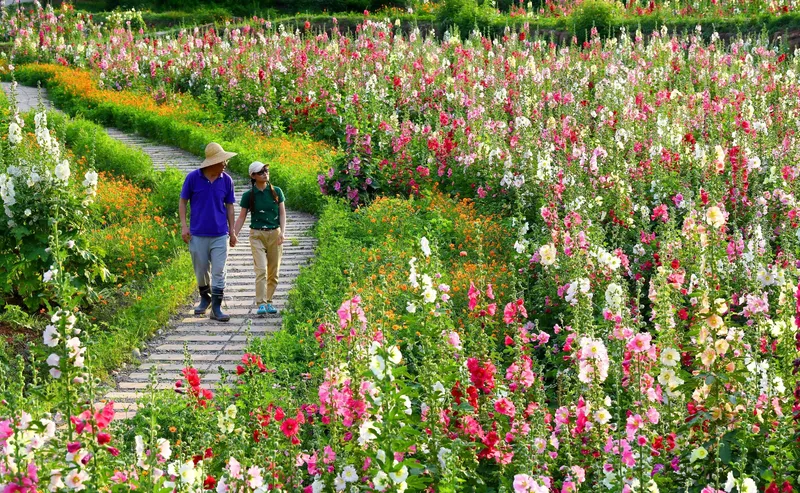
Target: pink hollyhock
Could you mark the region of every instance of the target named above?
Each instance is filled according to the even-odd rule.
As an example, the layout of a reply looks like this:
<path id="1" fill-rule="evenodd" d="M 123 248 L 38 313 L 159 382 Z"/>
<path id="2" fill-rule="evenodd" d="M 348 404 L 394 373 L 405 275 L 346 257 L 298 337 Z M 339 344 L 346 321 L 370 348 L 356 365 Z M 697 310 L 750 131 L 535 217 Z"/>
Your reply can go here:
<path id="1" fill-rule="evenodd" d="M 98 429 L 102 430 L 106 428 L 114 418 L 115 414 L 113 401 L 109 401 L 102 410 L 95 414 L 94 418 L 97 425 Z"/>
<path id="2" fill-rule="evenodd" d="M 470 373 L 470 379 L 477 388 L 488 394 L 494 387 L 494 376 L 496 369 L 492 362 L 488 361 L 483 365 L 475 358 L 469 358 L 467 362 L 467 367 Z"/>
<path id="3" fill-rule="evenodd" d="M 502 398 L 495 401 L 494 406 L 495 411 L 499 413 L 510 417 L 514 417 L 516 411 L 515 406 L 508 398 Z"/>
<path id="4" fill-rule="evenodd" d="M 115 471 L 115 472 L 110 479 L 111 481 L 119 484 L 126 483 L 129 479 L 127 475 L 123 472 L 119 471 Z"/>
<path id="5" fill-rule="evenodd" d="M 469 303 L 468 307 L 470 311 L 474 311 L 477 305 L 478 299 L 480 292 L 471 281 L 469 289 L 468 294 Z"/>
<path id="6" fill-rule="evenodd" d="M 0 445 L 5 445 L 7 439 L 13 435 L 13 430 L 11 426 L 11 420 L 0 421 Z"/>
<path id="7" fill-rule="evenodd" d="M 513 485 L 515 493 L 528 493 L 533 489 L 536 484 L 532 477 L 526 474 L 518 474 L 514 476 Z"/>
<path id="8" fill-rule="evenodd" d="M 504 310 L 504 315 L 503 319 L 506 324 L 511 324 L 515 318 L 517 310 L 516 311 L 516 306 L 513 302 L 509 302 L 506 306 Z"/>
<path id="9" fill-rule="evenodd" d="M 650 347 L 651 339 L 651 335 L 648 333 L 637 333 L 634 337 L 627 345 L 627 349 L 628 349 L 635 353 L 639 353 L 647 351 Z"/>
<path id="10" fill-rule="evenodd" d="M 795 325 L 800 329 L 800 282 L 798 282 L 796 293 L 796 308 Z M 800 351 L 800 340 L 798 340 L 797 346 L 797 350 Z"/>

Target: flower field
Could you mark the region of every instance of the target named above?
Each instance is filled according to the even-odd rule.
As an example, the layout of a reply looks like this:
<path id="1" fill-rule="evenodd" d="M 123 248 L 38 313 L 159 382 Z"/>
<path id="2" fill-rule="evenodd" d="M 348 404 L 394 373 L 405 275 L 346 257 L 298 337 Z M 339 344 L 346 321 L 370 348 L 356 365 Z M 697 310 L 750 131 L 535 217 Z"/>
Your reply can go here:
<path id="1" fill-rule="evenodd" d="M 367 17 L 353 34 L 286 29 L 266 21 L 224 32 L 188 30 L 173 38 L 150 38 L 122 29 L 107 31 L 47 20 L 48 12 L 18 18 L 14 57 L 19 73 L 49 72 L 50 83 L 76 107 L 136 108 L 131 121 L 150 122 L 152 134 L 172 135 L 162 117 L 186 124 L 231 126 L 231 141 L 280 142 L 285 134 L 305 133 L 330 144 L 309 143 L 289 159 L 279 158 L 288 197 L 298 189 L 320 215 L 317 261 L 300 276 L 279 334 L 252 342 L 235 375 L 212 389 L 188 361 L 174 392 L 154 393 L 130 422 L 113 421 L 113 409 L 94 410 L 93 381 L 83 364 L 84 333 L 65 279 L 52 279 L 62 299 L 45 334 L 49 367 L 59 372 L 55 414 L 37 413 L 25 391 L 0 405 L 0 482 L 9 491 L 342 491 L 691 492 L 791 492 L 800 489 L 800 221 L 797 201 L 800 154 L 800 56 L 758 39 L 706 40 L 697 32 L 678 37 L 665 30 L 563 45 L 510 29 L 499 39 L 451 32 L 442 39 Z M 136 192 L 106 199 L 108 214 L 126 214 L 114 208 Z M 32 61 L 64 65 L 21 65 Z"/>

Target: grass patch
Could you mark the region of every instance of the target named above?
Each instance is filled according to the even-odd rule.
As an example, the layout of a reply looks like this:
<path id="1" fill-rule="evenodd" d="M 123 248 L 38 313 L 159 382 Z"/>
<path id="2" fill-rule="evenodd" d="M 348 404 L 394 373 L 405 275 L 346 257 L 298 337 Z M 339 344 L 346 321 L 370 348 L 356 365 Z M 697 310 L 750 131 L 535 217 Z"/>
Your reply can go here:
<path id="1" fill-rule="evenodd" d="M 93 364 L 98 371 L 105 374 L 119 367 L 123 363 L 132 361 L 132 350 L 142 346 L 143 341 L 150 337 L 160 328 L 166 325 L 178 308 L 187 303 L 195 288 L 195 281 L 189 252 L 182 248 L 157 272 L 140 284 L 140 289 L 129 292 L 127 305 L 107 307 L 98 314 L 96 322 L 98 329 L 91 337 L 90 351 L 93 356 Z"/>

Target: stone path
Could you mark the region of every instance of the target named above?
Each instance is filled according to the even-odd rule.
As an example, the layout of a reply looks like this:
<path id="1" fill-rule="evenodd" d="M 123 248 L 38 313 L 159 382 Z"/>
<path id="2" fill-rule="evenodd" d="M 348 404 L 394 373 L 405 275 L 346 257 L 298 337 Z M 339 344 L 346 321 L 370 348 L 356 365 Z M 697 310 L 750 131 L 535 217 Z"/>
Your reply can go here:
<path id="1" fill-rule="evenodd" d="M 238 246 L 230 250 L 227 265 L 227 285 L 222 309 L 231 316 L 231 321 L 224 323 L 193 315 L 193 305 L 182 308 L 177 322 L 160 336 L 150 342 L 139 367 L 119 378 L 115 390 L 107 394 L 106 398 L 114 401 L 120 417 L 133 415 L 136 409 L 135 402 L 140 392 L 148 386 L 151 368 L 155 367 L 159 388 L 171 389 L 179 378 L 184 361 L 184 345 L 201 374 L 204 387 L 211 388 L 220 380 L 221 371 L 234 371 L 243 354 L 248 333 L 254 337 L 266 335 L 281 329 L 281 315 L 255 316 L 254 295 L 254 276 L 249 245 L 249 228 L 246 223 L 241 232 Z M 288 289 L 298 274 L 300 268 L 312 259 L 316 240 L 307 234 L 316 220 L 311 214 L 287 210 L 287 229 L 279 284 L 273 303 L 279 311 L 285 307 Z M 151 157 L 155 167 L 161 171 L 167 166 L 173 166 L 185 172 L 195 170 L 201 159 L 179 148 L 156 144 L 138 136 L 125 133 L 113 128 L 106 128 L 107 134 L 130 146 L 140 148 Z M 22 112 L 38 105 L 37 88 L 18 86 L 18 104 Z M 237 200 L 249 186 L 249 181 L 234 176 Z M 3 89 L 8 91 L 11 85 L 3 82 Z"/>

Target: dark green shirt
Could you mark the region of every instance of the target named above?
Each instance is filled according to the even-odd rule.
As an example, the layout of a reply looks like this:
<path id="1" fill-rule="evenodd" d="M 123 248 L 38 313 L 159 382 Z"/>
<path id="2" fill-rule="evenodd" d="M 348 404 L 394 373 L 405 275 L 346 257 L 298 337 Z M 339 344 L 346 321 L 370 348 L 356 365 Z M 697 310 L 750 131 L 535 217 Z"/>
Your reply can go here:
<path id="1" fill-rule="evenodd" d="M 245 192 L 242 196 L 240 203 L 242 208 L 250 209 L 250 200 L 251 190 L 255 192 L 254 205 L 253 210 L 249 210 L 251 219 L 250 228 L 276 228 L 280 227 L 279 203 L 283 203 L 285 199 L 283 192 L 279 187 L 273 187 L 279 199 L 276 203 L 268 185 L 263 191 L 255 187 Z"/>

